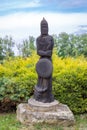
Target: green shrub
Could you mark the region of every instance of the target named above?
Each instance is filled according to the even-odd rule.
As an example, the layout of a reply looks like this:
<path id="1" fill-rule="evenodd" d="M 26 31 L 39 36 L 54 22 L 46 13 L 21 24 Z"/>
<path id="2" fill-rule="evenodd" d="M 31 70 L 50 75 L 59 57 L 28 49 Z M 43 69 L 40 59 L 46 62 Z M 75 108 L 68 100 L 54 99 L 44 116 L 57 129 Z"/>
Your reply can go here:
<path id="1" fill-rule="evenodd" d="M 56 67 L 54 63 L 54 67 L 55 71 L 54 69 L 53 82 L 53 92 L 55 96 L 56 99 L 63 103 L 67 104 L 71 109 L 74 113 L 82 113 L 87 112 L 87 62 L 85 58 L 81 57 L 77 59 L 70 58 L 62 59 L 64 60 L 59 59 L 59 63 L 58 60 L 54 61 L 55 63 L 56 61 Z"/>
<path id="2" fill-rule="evenodd" d="M 84 57 L 80 57 L 76 59 L 71 58 L 69 57 L 64 59 L 58 58 L 54 53 L 53 58 L 53 67 L 54 65 L 53 74 L 53 92 L 56 100 L 58 100 L 62 103 L 67 104 L 74 113 L 82 113 L 87 112 L 87 62 L 85 58 Z M 14 106 L 21 102 L 27 102 L 27 101 L 33 94 L 33 89 L 37 82 L 37 75 L 35 69 L 35 65 L 38 59 L 38 55 L 37 57 L 34 53 L 31 57 L 24 59 L 21 58 L 9 59 L 9 61 L 4 61 L 4 63 L 2 64 L 0 64 L 0 103 L 1 107 L 4 103 L 4 107 L 8 104 L 12 103 L 11 104 L 11 105 L 15 104 Z"/>

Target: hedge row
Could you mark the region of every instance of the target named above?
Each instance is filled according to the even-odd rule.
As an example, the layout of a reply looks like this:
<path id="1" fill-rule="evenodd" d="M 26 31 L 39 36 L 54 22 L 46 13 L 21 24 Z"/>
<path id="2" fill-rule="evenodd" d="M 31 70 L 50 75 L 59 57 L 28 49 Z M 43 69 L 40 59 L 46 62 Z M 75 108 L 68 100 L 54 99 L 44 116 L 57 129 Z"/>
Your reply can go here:
<path id="1" fill-rule="evenodd" d="M 54 54 L 53 57 L 53 67 L 54 65 L 53 74 L 53 91 L 55 98 L 56 99 L 60 101 L 62 103 L 67 104 L 74 113 L 82 113 L 87 112 L 87 60 L 83 57 L 75 58 L 77 59 L 72 58 L 68 58 L 62 59 L 58 57 Z M 35 54 L 33 54 L 33 56 L 24 59 L 22 58 L 9 59 L 8 61 L 4 61 L 3 64 L 0 64 L 0 105 L 4 107 L 5 107 L 11 103 L 11 105 L 15 106 L 20 102 L 26 102 L 33 94 L 33 90 L 35 85 L 37 81 L 37 75 L 35 71 L 35 65 L 38 60 L 39 57 Z"/>
<path id="2" fill-rule="evenodd" d="M 54 60 L 54 67 L 53 84 L 53 91 L 56 99 L 63 103 L 67 104 L 71 109 L 74 113 L 82 113 L 87 112 L 87 60 L 82 57 L 80 57 L 76 59 L 71 58 L 67 58 L 62 60 L 56 57 Z"/>

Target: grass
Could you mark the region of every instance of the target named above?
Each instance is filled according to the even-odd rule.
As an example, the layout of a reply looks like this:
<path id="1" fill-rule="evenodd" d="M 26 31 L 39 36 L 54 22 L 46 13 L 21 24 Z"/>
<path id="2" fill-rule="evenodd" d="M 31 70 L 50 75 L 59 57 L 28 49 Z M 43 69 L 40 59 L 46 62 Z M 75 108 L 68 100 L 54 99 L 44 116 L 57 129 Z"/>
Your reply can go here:
<path id="1" fill-rule="evenodd" d="M 3 113 L 5 114 L 0 114 L 0 130 L 87 130 L 87 114 L 81 115 L 77 115 L 75 116 L 76 120 L 76 125 L 73 127 L 61 127 L 63 126 L 60 127 L 56 125 L 52 125 L 42 124 L 31 125 L 27 126 L 23 125 L 16 120 L 16 114 L 14 113 L 7 114 Z"/>

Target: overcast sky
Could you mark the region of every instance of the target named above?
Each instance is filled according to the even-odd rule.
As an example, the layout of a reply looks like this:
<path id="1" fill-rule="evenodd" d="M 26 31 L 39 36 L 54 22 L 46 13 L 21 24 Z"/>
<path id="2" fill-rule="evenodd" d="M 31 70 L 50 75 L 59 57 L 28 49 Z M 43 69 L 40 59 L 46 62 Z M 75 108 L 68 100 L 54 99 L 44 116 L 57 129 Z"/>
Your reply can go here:
<path id="1" fill-rule="evenodd" d="M 48 21 L 49 27 L 49 34 L 58 34 L 62 32 L 72 33 L 84 30 L 83 31 L 87 29 L 87 0 L 13 0 L 0 0 L 0 37 L 4 37 L 5 35 L 9 35 L 13 37 L 13 39 L 17 40 L 21 40 L 25 38 L 28 38 L 29 35 L 36 37 L 39 35 L 40 35 L 40 22 L 44 16 L 47 21 Z"/>

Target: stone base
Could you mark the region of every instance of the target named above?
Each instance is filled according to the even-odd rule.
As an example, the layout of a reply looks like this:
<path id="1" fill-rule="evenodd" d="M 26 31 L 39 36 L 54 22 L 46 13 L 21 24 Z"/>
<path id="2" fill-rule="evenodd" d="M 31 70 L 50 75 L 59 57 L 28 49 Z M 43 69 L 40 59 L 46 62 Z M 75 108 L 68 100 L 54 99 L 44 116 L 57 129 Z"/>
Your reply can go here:
<path id="1" fill-rule="evenodd" d="M 18 105 L 17 110 L 17 119 L 22 123 L 27 125 L 32 124 L 38 123 L 42 123 L 55 124 L 63 126 L 70 126 L 75 124 L 75 121 L 73 113 L 71 112 L 68 106 L 60 103 L 56 100 L 53 102 L 49 103 L 45 103 L 39 102 L 32 98 L 28 100 L 28 104 L 26 103 L 27 104 L 22 104 L 22 103 Z"/>

